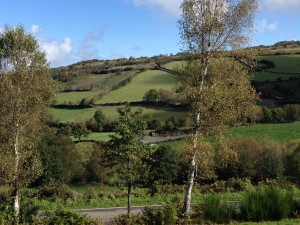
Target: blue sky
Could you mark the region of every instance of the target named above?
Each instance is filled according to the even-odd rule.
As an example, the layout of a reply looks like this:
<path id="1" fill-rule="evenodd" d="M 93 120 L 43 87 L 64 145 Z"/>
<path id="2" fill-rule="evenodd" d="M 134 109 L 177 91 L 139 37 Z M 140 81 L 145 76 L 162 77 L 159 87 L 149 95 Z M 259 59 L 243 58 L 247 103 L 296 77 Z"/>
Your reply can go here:
<path id="1" fill-rule="evenodd" d="M 122 57 L 130 57 L 151 56 L 161 54 L 178 53 L 181 47 L 177 23 L 180 16 L 180 5 L 183 0 L 0 0 L 0 29 L 7 25 L 14 26 L 22 24 L 30 32 L 34 34 L 40 45 L 41 50 L 45 51 L 52 67 L 67 65 L 83 60 L 94 59 L 114 59 Z M 253 38 L 252 45 L 267 45 L 284 40 L 300 40 L 300 0 L 260 0 L 259 11 L 255 19 L 256 32 Z"/>

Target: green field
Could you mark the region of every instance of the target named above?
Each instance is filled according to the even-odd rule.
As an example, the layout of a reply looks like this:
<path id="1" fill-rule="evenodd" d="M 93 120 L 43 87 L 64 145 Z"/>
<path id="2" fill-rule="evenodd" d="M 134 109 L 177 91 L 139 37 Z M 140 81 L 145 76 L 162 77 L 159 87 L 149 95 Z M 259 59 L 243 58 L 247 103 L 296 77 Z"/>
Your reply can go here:
<path id="1" fill-rule="evenodd" d="M 285 73 L 300 73 L 300 55 L 276 55 L 272 56 L 263 56 L 259 58 L 274 62 L 275 66 L 275 68 L 268 69 L 271 71 L 282 73 L 282 74 L 269 73 L 264 71 L 257 73 L 254 74 L 254 80 L 261 81 L 269 80 L 270 81 L 274 81 L 278 79 L 281 76 L 282 80 L 286 80 L 290 78 L 292 76 L 296 76 L 298 75 L 284 74 Z"/>
<path id="2" fill-rule="evenodd" d="M 171 70 L 176 69 L 181 69 L 185 62 L 186 61 L 175 61 L 168 63 L 164 65 L 162 65 L 166 68 Z"/>
<path id="3" fill-rule="evenodd" d="M 111 92 L 96 103 L 111 103 L 122 102 L 141 101 L 144 95 L 148 90 L 153 89 L 164 89 L 169 90 L 173 88 L 175 83 L 176 78 L 175 76 L 161 71 L 154 70 L 150 70 L 139 74 L 127 85 Z"/>
<path id="4" fill-rule="evenodd" d="M 96 75 L 90 74 L 92 75 L 86 74 L 88 75 L 80 76 L 78 77 L 66 83 L 67 82 L 61 82 L 59 83 L 61 88 L 64 89 L 72 89 L 70 90 L 79 89 L 90 89 L 96 87 L 102 83 L 107 79 L 108 79 L 113 76 L 109 74 L 105 75 Z"/>
<path id="5" fill-rule="evenodd" d="M 245 137 L 248 138 L 266 138 L 281 143 L 287 143 L 296 140 L 300 140 L 300 123 L 289 123 L 285 124 L 264 124 L 252 125 L 236 127 L 230 129 L 226 132 L 226 136 L 232 139 Z M 184 145 L 184 140 L 177 140 L 175 141 L 171 141 L 157 144 L 159 145 L 166 144 L 170 145 L 173 149 L 178 150 L 182 149 Z"/>
<path id="6" fill-rule="evenodd" d="M 93 117 L 95 112 L 99 109 L 100 110 L 104 113 L 106 117 L 112 120 L 116 120 L 118 117 L 117 108 L 120 108 L 116 106 L 113 107 L 98 107 L 82 109 L 57 109 L 51 108 L 50 111 L 53 115 L 61 121 L 64 122 L 68 121 L 71 122 L 83 122 Z M 179 119 L 182 119 L 188 117 L 188 113 L 185 111 L 178 109 L 162 107 L 151 107 L 143 108 L 142 106 L 143 114 L 147 116 L 149 120 L 156 119 L 162 122 L 169 118 L 169 117 L 174 116 Z M 139 107 L 134 107 L 137 108 L 141 108 Z"/>
<path id="7" fill-rule="evenodd" d="M 79 104 L 82 99 L 85 98 L 91 99 L 92 98 L 101 93 L 101 91 L 86 91 L 82 92 L 62 92 L 57 95 L 56 100 L 57 104 L 61 104 L 65 103 L 67 104 L 70 102 L 72 102 L 72 104 Z"/>
<path id="8" fill-rule="evenodd" d="M 244 137 L 259 138 L 268 138 L 275 141 L 282 143 L 285 143 L 293 140 L 300 139 L 300 123 L 287 123 L 285 124 L 262 124 L 246 126 L 237 127 L 230 129 L 230 131 L 228 135 L 232 138 Z"/>
<path id="9" fill-rule="evenodd" d="M 89 140 L 99 141 L 104 142 L 109 140 L 110 139 L 109 136 L 115 133 L 111 132 L 98 132 L 100 133 L 95 132 L 94 133 L 90 133 L 87 137 L 82 137 L 81 139 L 82 141 Z M 73 137 L 72 136 L 72 140 L 77 141 L 78 141 L 78 139 Z M 84 146 L 85 146 L 85 143 L 80 143 Z"/>
<path id="10" fill-rule="evenodd" d="M 75 109 L 77 110 L 71 109 L 62 109 L 50 108 L 49 111 L 51 114 L 62 122 L 68 122 L 66 121 L 73 122 L 77 122 L 78 120 L 81 116 L 83 114 L 89 110 L 91 109 L 86 108 L 88 109 Z"/>

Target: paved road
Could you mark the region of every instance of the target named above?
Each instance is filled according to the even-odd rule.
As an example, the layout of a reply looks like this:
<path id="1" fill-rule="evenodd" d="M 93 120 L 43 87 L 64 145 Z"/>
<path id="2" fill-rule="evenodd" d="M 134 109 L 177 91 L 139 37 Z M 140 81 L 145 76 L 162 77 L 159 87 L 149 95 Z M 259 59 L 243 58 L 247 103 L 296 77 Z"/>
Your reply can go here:
<path id="1" fill-rule="evenodd" d="M 75 210 L 76 212 L 81 214 L 85 214 L 89 216 L 94 219 L 100 217 L 104 219 L 105 224 L 109 224 L 109 221 L 113 218 L 120 215 L 125 214 L 127 214 L 127 207 L 115 207 L 113 208 L 103 208 L 85 209 Z M 146 207 L 144 206 L 132 206 L 132 208 L 131 210 L 132 214 L 137 214 L 141 212 Z M 159 205 L 153 205 L 149 207 L 162 207 Z"/>
<path id="2" fill-rule="evenodd" d="M 152 144 L 162 142 L 173 140 L 177 140 L 182 139 L 188 136 L 186 135 L 177 135 L 179 136 L 175 136 L 157 137 L 149 136 L 143 137 L 145 138 L 141 141 L 144 143 L 148 144 Z"/>

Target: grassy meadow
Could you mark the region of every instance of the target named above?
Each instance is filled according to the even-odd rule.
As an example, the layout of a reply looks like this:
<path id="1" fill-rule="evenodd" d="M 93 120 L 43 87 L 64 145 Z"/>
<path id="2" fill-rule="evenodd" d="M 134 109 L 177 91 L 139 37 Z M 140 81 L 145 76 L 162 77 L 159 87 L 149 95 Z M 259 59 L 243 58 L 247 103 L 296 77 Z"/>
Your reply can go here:
<path id="1" fill-rule="evenodd" d="M 50 111 L 54 116 L 62 122 L 84 122 L 94 116 L 94 114 L 97 110 L 101 110 L 107 118 L 111 120 L 115 120 L 118 118 L 118 114 L 117 110 L 119 106 L 111 106 L 106 107 L 98 107 L 82 109 L 57 109 L 51 108 Z M 136 108 L 140 108 L 143 110 L 143 114 L 146 115 L 148 120 L 156 119 L 163 122 L 170 117 L 173 116 L 179 119 L 186 118 L 189 113 L 183 110 L 163 107 L 134 107 Z"/>
<path id="2" fill-rule="evenodd" d="M 123 102 L 138 101 L 142 101 L 144 95 L 148 90 L 153 89 L 164 89 L 169 90 L 173 88 L 175 83 L 176 78 L 175 76 L 162 71 L 152 70 L 148 70 L 137 75 L 130 83 L 125 86 L 110 92 L 109 94 L 105 96 L 100 100 L 96 103 L 110 103 Z"/>
<path id="3" fill-rule="evenodd" d="M 93 91 L 75 92 L 61 92 L 57 95 L 56 100 L 57 104 L 69 103 L 72 102 L 72 104 L 79 104 L 80 102 L 83 98 L 87 98 L 89 99 L 93 98 L 101 93 L 101 91 L 97 90 L 99 91 Z"/>
<path id="4" fill-rule="evenodd" d="M 232 138 L 246 137 L 257 138 L 267 138 L 275 141 L 281 143 L 286 143 L 295 140 L 300 139 L 300 123 L 288 123 L 284 124 L 261 124 L 245 126 L 231 128 L 227 135 Z"/>
<path id="5" fill-rule="evenodd" d="M 263 56 L 259 58 L 274 62 L 275 66 L 275 67 L 268 70 L 272 71 L 280 73 L 279 74 L 264 72 L 266 71 L 259 72 L 254 74 L 254 80 L 261 81 L 269 80 L 270 81 L 274 81 L 278 79 L 280 76 L 283 80 L 287 80 L 292 76 L 300 76 L 300 75 L 283 74 L 286 73 L 300 73 L 300 55 L 299 55 L 293 54 L 295 55 L 283 55 Z"/>

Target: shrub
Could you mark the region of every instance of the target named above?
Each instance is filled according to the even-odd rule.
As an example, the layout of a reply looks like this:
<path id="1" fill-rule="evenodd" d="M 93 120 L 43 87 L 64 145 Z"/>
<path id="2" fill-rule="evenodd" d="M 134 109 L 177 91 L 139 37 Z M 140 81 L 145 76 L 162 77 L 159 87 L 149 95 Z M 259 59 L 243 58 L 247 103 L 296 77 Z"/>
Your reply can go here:
<path id="1" fill-rule="evenodd" d="M 23 191 L 21 194 L 20 210 L 19 223 L 22 224 L 32 224 L 37 220 L 36 216 L 38 212 L 38 205 L 35 203 L 33 193 L 27 191 Z M 5 192 L 0 194 L 0 224 L 14 224 L 16 220 L 16 217 L 11 200 L 11 195 L 9 192 Z"/>
<path id="2" fill-rule="evenodd" d="M 284 170 L 284 166 L 283 161 L 285 153 L 285 146 L 279 144 L 273 141 L 263 138 L 259 139 L 249 138 L 243 138 L 232 141 L 228 141 L 224 142 L 225 146 L 218 151 L 217 163 L 218 163 L 216 171 L 220 179 L 226 180 L 232 177 L 247 178 L 257 181 L 269 179 L 277 179 L 282 177 Z M 228 156 L 226 159 L 226 154 Z"/>
<path id="3" fill-rule="evenodd" d="M 11 205 L 10 195 L 8 192 L 4 192 L 0 194 L 0 223 L 1 225 L 8 224 L 13 224 L 13 221 L 15 221 L 15 216 L 12 204 Z"/>
<path id="4" fill-rule="evenodd" d="M 154 120 L 148 121 L 147 124 L 148 129 L 153 130 L 160 130 L 161 129 L 161 125 L 159 121 L 155 119 Z"/>
<path id="5" fill-rule="evenodd" d="M 142 219 L 140 215 L 139 214 L 137 215 L 121 215 L 113 219 L 112 219 L 110 224 L 113 225 L 139 225 L 144 224 Z"/>
<path id="6" fill-rule="evenodd" d="M 238 178 L 230 178 L 230 179 L 226 181 L 226 185 L 230 190 L 231 191 L 247 191 L 252 189 L 253 187 L 253 186 L 250 179 L 246 178 L 242 179 Z"/>
<path id="7" fill-rule="evenodd" d="M 286 218 L 292 214 L 294 203 L 293 196 L 293 192 L 278 188 L 273 186 L 268 186 L 270 187 L 258 188 L 254 191 L 246 193 L 242 202 L 241 212 L 242 216 L 245 220 L 257 221 L 268 220 L 280 220 Z"/>
<path id="8" fill-rule="evenodd" d="M 53 182 L 49 182 L 51 183 L 46 184 L 39 188 L 38 193 L 38 197 L 40 198 L 47 199 L 51 201 L 61 200 L 66 201 L 71 200 L 75 200 L 75 194 L 67 185 Z"/>
<path id="9" fill-rule="evenodd" d="M 96 188 L 88 187 L 87 187 L 82 196 L 82 198 L 86 201 L 90 201 L 94 199 L 97 199 L 98 198 L 98 194 L 96 190 L 94 189 Z"/>
<path id="10" fill-rule="evenodd" d="M 289 152 L 286 158 L 285 173 L 285 174 L 290 180 L 298 185 L 300 184 L 300 142 L 293 142 L 295 143 L 290 143 L 288 146 L 288 150 Z"/>
<path id="11" fill-rule="evenodd" d="M 151 89 L 145 93 L 143 97 L 143 101 L 155 102 L 158 101 L 160 96 L 159 97 L 159 92 L 155 89 Z"/>
<path id="12" fill-rule="evenodd" d="M 76 224 L 85 225 L 103 225 L 104 223 L 100 220 L 93 220 L 89 217 L 85 215 L 82 215 L 72 211 L 62 209 L 58 209 L 52 213 L 49 213 L 47 217 L 44 220 L 44 224 L 49 225 L 72 225 Z"/>
<path id="13" fill-rule="evenodd" d="M 173 150 L 170 145 L 162 145 L 154 152 L 152 153 L 151 157 L 151 161 L 149 174 L 150 176 L 149 180 L 152 184 L 156 181 L 163 180 L 168 183 L 171 183 L 177 179 L 178 175 L 179 166 L 178 165 L 179 157 L 178 153 Z"/>

